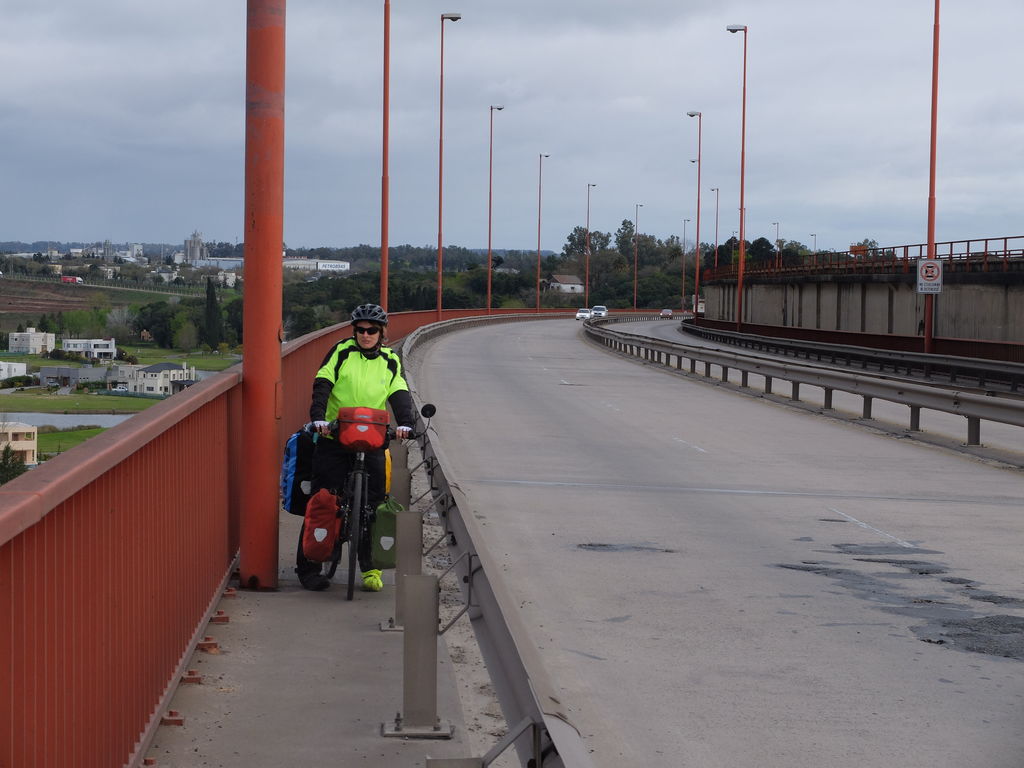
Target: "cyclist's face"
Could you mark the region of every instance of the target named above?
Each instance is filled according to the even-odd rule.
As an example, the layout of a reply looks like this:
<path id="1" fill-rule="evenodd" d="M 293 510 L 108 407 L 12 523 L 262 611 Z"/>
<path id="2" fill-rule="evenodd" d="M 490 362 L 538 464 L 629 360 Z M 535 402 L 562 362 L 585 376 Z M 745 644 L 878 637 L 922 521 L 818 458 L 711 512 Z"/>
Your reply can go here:
<path id="1" fill-rule="evenodd" d="M 364 321 L 359 321 L 353 325 L 353 332 L 360 347 L 364 349 L 371 349 L 379 342 L 381 330 L 378 325 Z"/>

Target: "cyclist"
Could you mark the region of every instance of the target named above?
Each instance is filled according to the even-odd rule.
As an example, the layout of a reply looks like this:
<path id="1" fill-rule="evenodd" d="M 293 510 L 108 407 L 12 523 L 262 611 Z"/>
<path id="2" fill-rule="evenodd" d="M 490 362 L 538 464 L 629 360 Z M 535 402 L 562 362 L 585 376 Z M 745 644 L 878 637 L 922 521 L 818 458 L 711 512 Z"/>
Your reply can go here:
<path id="1" fill-rule="evenodd" d="M 327 355 L 314 378 L 310 417 L 319 434 L 312 462 L 312 494 L 322 487 L 341 492 L 354 462 L 354 454 L 343 449 L 330 434 L 329 425 L 342 407 L 366 407 L 384 410 L 389 403 L 397 421 L 396 436 L 402 440 L 410 435 L 415 419 L 413 404 L 397 355 L 385 345 L 388 317 L 386 311 L 376 304 L 361 304 L 351 312 L 352 336 L 336 344 Z M 374 510 L 385 497 L 385 455 L 383 449 L 365 453 L 365 464 L 368 474 L 367 500 L 369 509 Z M 364 591 L 382 590 L 381 570 L 373 569 L 369 525 L 365 525 L 357 550 Z M 304 589 L 319 591 L 327 588 L 330 582 L 321 571 L 321 564 L 307 559 L 302 552 L 302 531 L 300 531 L 295 570 Z"/>

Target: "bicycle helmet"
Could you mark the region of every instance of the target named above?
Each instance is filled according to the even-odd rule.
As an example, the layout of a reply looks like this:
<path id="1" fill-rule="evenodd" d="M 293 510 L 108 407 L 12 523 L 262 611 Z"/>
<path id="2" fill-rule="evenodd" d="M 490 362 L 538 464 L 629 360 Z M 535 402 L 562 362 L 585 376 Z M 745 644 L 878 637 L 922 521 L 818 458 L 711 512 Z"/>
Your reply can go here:
<path id="1" fill-rule="evenodd" d="M 351 313 L 351 319 L 353 323 L 362 320 L 377 323 L 386 326 L 388 323 L 388 316 L 385 310 L 378 305 L 368 303 L 357 306 Z"/>

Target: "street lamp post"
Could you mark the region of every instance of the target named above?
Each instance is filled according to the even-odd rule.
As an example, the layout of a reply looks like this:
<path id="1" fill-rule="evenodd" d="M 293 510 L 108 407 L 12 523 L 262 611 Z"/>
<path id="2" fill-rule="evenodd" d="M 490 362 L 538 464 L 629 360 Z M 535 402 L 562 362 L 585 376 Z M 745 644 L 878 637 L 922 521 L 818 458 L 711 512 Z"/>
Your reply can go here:
<path id="1" fill-rule="evenodd" d="M 638 243 L 639 239 L 638 218 L 638 211 L 639 207 L 643 207 L 643 204 L 635 203 L 634 230 L 634 269 L 633 292 L 633 310 L 637 311 L 637 289 L 638 283 L 637 279 L 638 271 Z"/>
<path id="2" fill-rule="evenodd" d="M 591 249 L 590 248 L 590 189 L 597 186 L 593 183 L 587 183 L 587 201 L 586 224 L 585 253 L 585 298 L 584 305 L 589 307 L 589 266 Z"/>
<path id="3" fill-rule="evenodd" d="M 383 80 L 382 115 L 382 172 L 381 195 L 381 247 L 380 306 L 386 311 L 388 307 L 388 274 L 389 252 L 388 234 L 389 218 L 389 94 L 390 72 L 390 0 L 384 0 L 383 37 Z"/>
<path id="4" fill-rule="evenodd" d="M 776 243 L 777 249 L 776 264 L 776 268 L 781 268 L 782 256 L 781 241 L 779 235 L 779 222 L 774 222 L 772 223 L 776 228 Z"/>
<path id="5" fill-rule="evenodd" d="M 934 7 L 933 36 L 933 57 L 932 66 L 929 183 L 927 234 L 927 259 L 936 258 L 935 236 L 936 182 L 937 132 L 938 74 L 939 60 L 940 0 L 935 0 Z M 934 294 L 925 294 L 924 309 L 924 353 L 933 353 Z"/>
<path id="6" fill-rule="evenodd" d="M 437 264 L 436 313 L 439 322 L 442 318 L 443 251 L 442 238 L 443 206 L 443 144 L 444 70 L 444 21 L 450 21 L 454 22 L 461 19 L 461 13 L 442 13 L 440 17 L 440 50 L 439 127 L 438 202 L 438 239 Z"/>
<path id="7" fill-rule="evenodd" d="M 816 239 L 817 235 L 814 233 L 809 234 L 813 240 L 813 249 L 812 264 L 816 266 L 817 260 L 817 250 Z"/>
<path id="8" fill-rule="evenodd" d="M 541 273 L 541 211 L 542 189 L 542 165 L 543 159 L 550 156 L 549 154 L 539 153 L 538 178 L 538 225 L 537 248 L 536 281 L 536 311 L 539 312 L 541 308 L 540 277 Z"/>
<path id="9" fill-rule="evenodd" d="M 692 219 L 684 218 L 683 223 L 682 256 L 682 267 L 681 272 L 682 276 L 681 303 L 680 309 L 685 311 L 685 248 L 687 225 Z"/>
<path id="10" fill-rule="evenodd" d="M 714 266 L 717 270 L 718 266 L 719 234 L 719 188 L 713 188 L 710 190 L 716 192 L 715 237 L 715 243 Z"/>
<path id="11" fill-rule="evenodd" d="M 695 280 L 693 306 L 695 316 L 699 300 L 700 278 L 701 267 L 700 236 L 701 190 L 701 176 L 702 162 L 701 158 L 702 144 L 702 113 L 698 111 L 689 111 L 686 116 L 698 118 L 698 146 L 697 169 L 697 201 L 695 247 Z"/>
<path id="12" fill-rule="evenodd" d="M 741 121 L 741 156 L 740 179 L 739 222 L 739 260 L 737 284 L 736 309 L 736 328 L 739 332 L 742 328 L 743 285 L 745 263 L 745 218 L 744 195 L 745 171 L 745 132 L 746 98 L 747 48 L 748 29 L 746 25 L 729 25 L 726 30 L 731 33 L 742 32 L 743 36 L 742 114 Z"/>
<path id="13" fill-rule="evenodd" d="M 495 110 L 501 111 L 504 107 L 500 105 L 492 105 L 489 108 L 490 120 L 489 165 L 488 200 L 488 244 L 487 267 L 487 299 L 486 303 L 487 313 L 491 314 L 492 302 L 492 215 L 493 193 L 493 136 L 494 114 Z"/>

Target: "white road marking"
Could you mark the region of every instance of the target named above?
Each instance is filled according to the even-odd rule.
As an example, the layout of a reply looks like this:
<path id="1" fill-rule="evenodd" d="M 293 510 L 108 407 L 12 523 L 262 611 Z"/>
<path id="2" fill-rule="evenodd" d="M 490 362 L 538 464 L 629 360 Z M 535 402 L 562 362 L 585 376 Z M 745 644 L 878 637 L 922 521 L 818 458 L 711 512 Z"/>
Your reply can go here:
<path id="1" fill-rule="evenodd" d="M 872 531 L 884 537 L 891 539 L 901 547 L 910 548 L 916 548 L 916 546 L 898 538 L 888 533 L 863 522 L 845 513 L 834 508 L 828 508 L 830 512 L 840 515 L 854 523 L 864 528 Z"/>
<path id="2" fill-rule="evenodd" d="M 697 451 L 702 453 L 706 453 L 706 450 L 694 444 L 688 442 L 679 438 L 673 438 L 673 440 L 679 442 L 688 447 L 692 448 Z"/>

